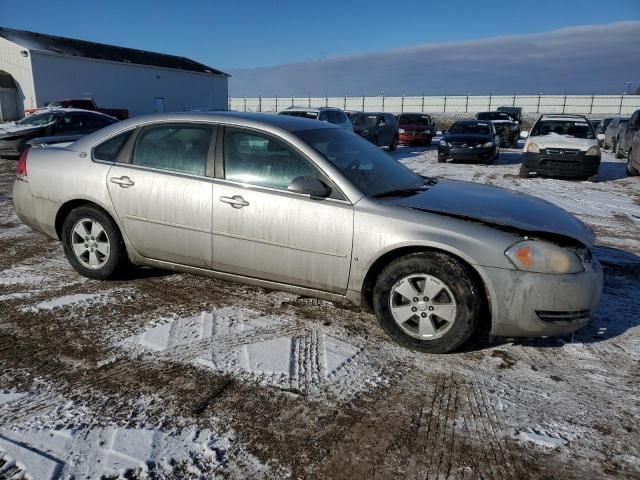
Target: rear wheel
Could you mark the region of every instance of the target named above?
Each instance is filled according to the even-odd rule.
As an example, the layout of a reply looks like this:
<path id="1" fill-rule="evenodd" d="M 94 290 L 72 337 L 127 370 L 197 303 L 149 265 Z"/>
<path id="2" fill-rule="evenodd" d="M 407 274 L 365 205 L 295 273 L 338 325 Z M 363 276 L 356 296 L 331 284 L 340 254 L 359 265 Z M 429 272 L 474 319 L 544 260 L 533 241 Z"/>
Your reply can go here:
<path id="1" fill-rule="evenodd" d="M 615 142 L 615 151 L 614 149 L 616 159 L 620 159 L 623 158 L 623 155 L 620 148 L 619 139 Z"/>
<path id="2" fill-rule="evenodd" d="M 523 165 L 521 165 L 519 173 L 519 177 L 522 178 L 529 178 L 531 171 L 530 169 Z"/>
<path id="3" fill-rule="evenodd" d="M 374 289 L 373 303 L 376 314 L 384 330 L 397 342 L 406 347 L 431 353 L 446 353 L 454 350 L 466 342 L 476 330 L 481 312 L 481 293 L 465 266 L 455 258 L 441 252 L 425 252 L 407 255 L 393 262 L 382 271 Z"/>
<path id="4" fill-rule="evenodd" d="M 633 150 L 630 149 L 627 158 L 626 167 L 626 171 L 629 176 L 633 176 L 638 174 L 638 171 L 633 168 L 631 161 L 632 163 L 632 156 Z"/>
<path id="5" fill-rule="evenodd" d="M 396 151 L 398 146 L 398 138 L 399 137 L 395 136 L 390 146 L 388 147 L 389 151 Z"/>
<path id="6" fill-rule="evenodd" d="M 431 146 L 432 142 L 432 137 L 428 137 L 428 138 L 425 142 L 424 144 L 426 147 Z"/>
<path id="7" fill-rule="evenodd" d="M 64 221 L 62 228 L 62 239 L 64 252 L 72 267 L 81 274 L 89 278 L 102 280 L 113 278 L 127 263 L 126 248 L 116 225 L 110 217 L 102 211 L 94 207 L 79 207 L 71 211 Z"/>

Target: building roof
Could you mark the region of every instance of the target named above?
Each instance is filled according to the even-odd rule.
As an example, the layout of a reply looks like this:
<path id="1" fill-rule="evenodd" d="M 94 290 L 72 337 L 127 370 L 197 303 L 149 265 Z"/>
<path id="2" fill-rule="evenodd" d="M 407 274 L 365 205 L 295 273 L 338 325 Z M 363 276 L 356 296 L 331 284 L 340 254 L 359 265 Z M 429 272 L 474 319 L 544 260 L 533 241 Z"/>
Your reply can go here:
<path id="1" fill-rule="evenodd" d="M 30 50 L 48 52 L 62 55 L 140 65 L 151 66 L 187 71 L 229 76 L 228 74 L 185 57 L 165 54 L 123 47 L 33 32 L 0 27 L 0 37 Z"/>

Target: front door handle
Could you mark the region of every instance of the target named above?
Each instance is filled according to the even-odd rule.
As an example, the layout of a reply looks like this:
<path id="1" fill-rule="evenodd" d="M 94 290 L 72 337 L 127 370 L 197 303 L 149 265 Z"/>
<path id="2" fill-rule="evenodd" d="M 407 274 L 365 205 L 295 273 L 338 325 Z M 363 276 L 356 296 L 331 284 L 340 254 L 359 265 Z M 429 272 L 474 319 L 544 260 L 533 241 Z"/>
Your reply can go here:
<path id="1" fill-rule="evenodd" d="M 118 185 L 123 188 L 127 188 L 134 185 L 134 182 L 127 176 L 124 176 L 120 177 L 111 177 L 110 180 L 113 183 Z"/>
<path id="2" fill-rule="evenodd" d="M 243 197 L 239 195 L 234 195 L 233 197 L 229 197 L 223 196 L 219 197 L 219 200 L 224 203 L 230 204 L 233 208 L 239 209 L 249 205 L 249 202 L 245 201 Z"/>

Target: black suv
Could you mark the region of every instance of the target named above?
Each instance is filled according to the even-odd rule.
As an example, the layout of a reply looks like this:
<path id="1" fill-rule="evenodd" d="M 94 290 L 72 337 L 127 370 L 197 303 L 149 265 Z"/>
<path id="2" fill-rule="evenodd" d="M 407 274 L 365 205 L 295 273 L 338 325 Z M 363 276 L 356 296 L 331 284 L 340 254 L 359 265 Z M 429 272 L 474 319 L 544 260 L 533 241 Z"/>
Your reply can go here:
<path id="1" fill-rule="evenodd" d="M 398 128 L 397 121 L 394 115 L 387 113 L 354 113 L 351 117 L 354 132 L 376 145 L 380 147 L 388 147 L 389 151 L 396 151 L 398 144 Z"/>
<path id="2" fill-rule="evenodd" d="M 486 121 L 490 121 L 494 124 L 496 131 L 500 137 L 500 146 L 509 147 L 515 147 L 519 138 L 520 130 L 519 123 L 511 117 L 508 113 L 496 111 L 492 111 L 488 112 L 481 112 L 476 115 L 476 119 Z"/>

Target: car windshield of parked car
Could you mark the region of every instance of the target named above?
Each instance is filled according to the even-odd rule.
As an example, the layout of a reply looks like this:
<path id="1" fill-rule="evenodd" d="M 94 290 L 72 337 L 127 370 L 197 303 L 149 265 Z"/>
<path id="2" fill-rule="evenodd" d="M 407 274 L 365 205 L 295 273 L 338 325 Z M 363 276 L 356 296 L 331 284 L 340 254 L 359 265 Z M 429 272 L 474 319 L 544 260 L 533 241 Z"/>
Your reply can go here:
<path id="1" fill-rule="evenodd" d="M 478 114 L 477 117 L 480 120 L 499 120 L 514 121 L 512 117 L 509 115 L 505 113 L 501 112 L 484 112 Z"/>
<path id="2" fill-rule="evenodd" d="M 589 123 L 583 120 L 579 121 L 567 120 L 550 120 L 540 122 L 536 125 L 531 133 L 531 136 L 560 135 L 585 139 L 591 139 L 595 138 L 593 130 Z"/>
<path id="3" fill-rule="evenodd" d="M 391 192 L 404 190 L 409 191 L 421 188 L 424 184 L 424 179 L 416 174 L 400 163 L 396 161 L 389 155 L 360 136 L 342 129 L 333 128 L 298 131 L 294 132 L 298 137 L 318 152 L 366 195 L 373 196 L 379 196 Z"/>
<path id="4" fill-rule="evenodd" d="M 357 115 L 352 118 L 352 122 L 354 127 L 359 128 L 371 128 L 376 126 L 377 122 L 377 115 Z"/>
<path id="5" fill-rule="evenodd" d="M 490 132 L 490 126 L 486 123 L 454 123 L 454 125 L 449 129 L 448 133 L 455 134 L 467 134 L 488 135 Z"/>
<path id="6" fill-rule="evenodd" d="M 399 117 L 398 122 L 400 124 L 404 124 L 423 125 L 425 126 L 430 125 L 430 117 L 427 115 L 410 115 L 404 114 Z"/>
<path id="7" fill-rule="evenodd" d="M 35 114 L 27 117 L 15 123 L 19 125 L 30 126 L 40 126 L 47 125 L 51 123 L 55 120 L 53 113 L 44 113 L 40 114 Z"/>
<path id="8" fill-rule="evenodd" d="M 318 112 L 314 111 L 284 111 L 279 113 L 282 115 L 286 115 L 289 116 L 305 118 L 313 119 L 317 119 L 318 117 Z"/>

